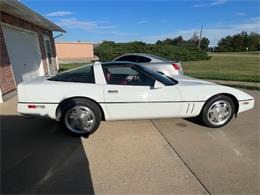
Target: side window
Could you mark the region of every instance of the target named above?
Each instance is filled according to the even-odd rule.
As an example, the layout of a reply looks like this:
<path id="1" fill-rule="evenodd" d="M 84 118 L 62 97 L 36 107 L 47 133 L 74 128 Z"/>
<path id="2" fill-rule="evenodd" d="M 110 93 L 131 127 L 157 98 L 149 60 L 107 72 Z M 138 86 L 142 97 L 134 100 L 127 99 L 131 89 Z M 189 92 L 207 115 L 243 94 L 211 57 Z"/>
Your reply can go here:
<path id="1" fill-rule="evenodd" d="M 133 62 L 137 62 L 137 56 L 133 55 L 125 55 L 127 56 L 123 56 L 117 59 L 116 61 L 124 61 Z"/>
<path id="2" fill-rule="evenodd" d="M 67 72 L 58 74 L 55 76 L 50 78 L 49 80 L 57 81 L 72 82 L 90 83 L 95 83 L 95 80 L 93 66 L 85 66 L 81 68 L 80 68 Z"/>
<path id="3" fill-rule="evenodd" d="M 146 57 L 140 56 L 139 55 L 137 62 L 140 63 L 147 63 L 151 62 L 151 59 Z"/>
<path id="4" fill-rule="evenodd" d="M 153 86 L 155 82 L 156 81 L 152 78 L 148 76 L 143 72 L 137 69 L 134 65 L 132 66 L 120 65 L 122 66 L 114 65 L 104 65 L 103 68 L 105 79 L 106 77 L 107 84 L 116 85 L 126 85 L 145 86 Z"/>

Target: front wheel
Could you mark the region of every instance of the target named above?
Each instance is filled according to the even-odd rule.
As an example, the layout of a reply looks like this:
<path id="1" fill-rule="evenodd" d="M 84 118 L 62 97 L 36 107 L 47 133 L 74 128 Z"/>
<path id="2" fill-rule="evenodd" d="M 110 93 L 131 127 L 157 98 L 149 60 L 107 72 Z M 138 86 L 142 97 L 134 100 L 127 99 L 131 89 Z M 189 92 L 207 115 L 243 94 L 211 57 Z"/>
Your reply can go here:
<path id="1" fill-rule="evenodd" d="M 95 131 L 99 126 L 101 121 L 101 112 L 98 106 L 94 103 L 90 101 L 80 100 L 75 100 L 71 102 L 70 101 L 70 106 L 66 109 L 63 115 L 63 122 L 65 126 L 69 131 L 75 135 L 89 135 Z"/>
<path id="2" fill-rule="evenodd" d="M 234 103 L 232 99 L 226 96 L 221 95 L 213 98 L 208 101 L 203 108 L 201 114 L 201 119 L 204 125 L 208 126 L 209 127 L 216 128 L 221 127 L 227 124 L 233 118 L 235 111 L 235 107 Z"/>

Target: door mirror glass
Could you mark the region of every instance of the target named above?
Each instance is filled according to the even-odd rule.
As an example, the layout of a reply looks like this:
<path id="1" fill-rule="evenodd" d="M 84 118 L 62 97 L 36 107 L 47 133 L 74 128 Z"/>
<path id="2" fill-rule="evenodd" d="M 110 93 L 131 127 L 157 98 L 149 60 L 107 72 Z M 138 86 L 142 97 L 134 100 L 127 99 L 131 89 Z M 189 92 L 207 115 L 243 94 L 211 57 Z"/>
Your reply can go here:
<path id="1" fill-rule="evenodd" d="M 164 84 L 156 80 L 154 84 L 154 87 L 152 88 L 156 89 L 161 88 L 165 86 Z"/>

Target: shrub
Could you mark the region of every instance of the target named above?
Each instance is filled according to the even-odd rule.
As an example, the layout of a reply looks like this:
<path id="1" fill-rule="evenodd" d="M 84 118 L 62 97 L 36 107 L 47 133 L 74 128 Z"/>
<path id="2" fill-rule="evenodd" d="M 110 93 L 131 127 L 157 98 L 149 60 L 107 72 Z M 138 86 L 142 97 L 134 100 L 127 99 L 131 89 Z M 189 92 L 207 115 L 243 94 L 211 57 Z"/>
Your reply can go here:
<path id="1" fill-rule="evenodd" d="M 110 61 L 119 56 L 128 53 L 147 53 L 155 55 L 170 60 L 195 61 L 193 60 L 205 60 L 209 59 L 209 58 L 206 51 L 202 49 L 199 49 L 195 46 L 191 44 L 184 44 L 180 46 L 176 46 L 168 44 L 147 44 L 143 42 L 116 43 L 111 41 L 105 41 L 98 45 L 95 49 L 95 54 L 99 57 L 101 61 Z"/>

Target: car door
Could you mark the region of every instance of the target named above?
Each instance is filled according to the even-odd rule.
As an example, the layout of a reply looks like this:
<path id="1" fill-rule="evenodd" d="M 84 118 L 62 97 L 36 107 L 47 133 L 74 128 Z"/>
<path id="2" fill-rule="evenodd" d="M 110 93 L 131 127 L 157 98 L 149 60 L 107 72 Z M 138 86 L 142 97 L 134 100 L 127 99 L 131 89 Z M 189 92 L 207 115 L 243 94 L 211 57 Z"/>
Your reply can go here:
<path id="1" fill-rule="evenodd" d="M 172 117 L 178 116 L 181 110 L 182 106 L 181 102 L 182 98 L 180 93 L 177 87 L 173 86 L 154 86 L 155 82 L 160 83 L 142 72 L 141 72 L 132 66 L 128 65 L 121 66 L 117 65 L 109 65 L 103 68 L 107 84 L 104 88 L 105 105 L 110 116 L 110 120 L 129 119 L 163 118 Z M 134 81 L 140 74 L 143 79 L 138 81 Z"/>

